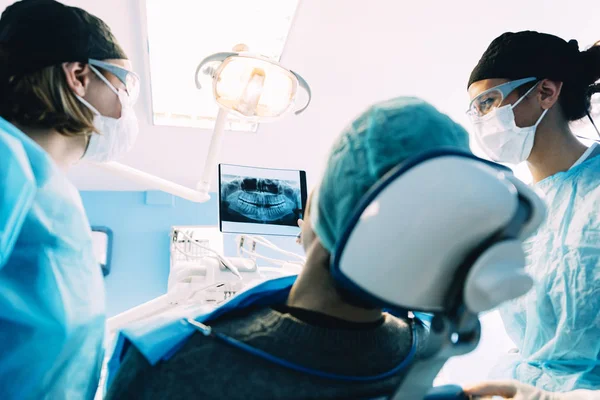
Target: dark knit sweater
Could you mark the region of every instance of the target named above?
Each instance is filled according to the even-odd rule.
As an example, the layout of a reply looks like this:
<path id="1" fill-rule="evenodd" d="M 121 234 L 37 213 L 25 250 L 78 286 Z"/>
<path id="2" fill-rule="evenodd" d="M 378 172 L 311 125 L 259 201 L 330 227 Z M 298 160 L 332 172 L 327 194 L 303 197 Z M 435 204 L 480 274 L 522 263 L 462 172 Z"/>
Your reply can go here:
<path id="1" fill-rule="evenodd" d="M 205 337 L 197 333 L 170 359 L 153 366 L 133 347 L 129 350 L 108 394 L 108 399 L 303 399 L 315 399 L 374 398 L 393 393 L 402 376 L 396 376 L 373 383 L 348 383 L 319 378 L 286 369 L 214 339 Z M 211 323 L 213 329 L 278 357 L 306 367 L 332 373 L 356 376 L 367 376 L 383 373 L 400 364 L 409 352 L 413 340 L 410 323 L 387 314 L 378 322 L 362 324 L 344 321 L 315 312 L 284 307 L 267 308 L 228 315 Z M 426 333 L 423 329 L 418 329 L 419 342 L 423 344 Z"/>

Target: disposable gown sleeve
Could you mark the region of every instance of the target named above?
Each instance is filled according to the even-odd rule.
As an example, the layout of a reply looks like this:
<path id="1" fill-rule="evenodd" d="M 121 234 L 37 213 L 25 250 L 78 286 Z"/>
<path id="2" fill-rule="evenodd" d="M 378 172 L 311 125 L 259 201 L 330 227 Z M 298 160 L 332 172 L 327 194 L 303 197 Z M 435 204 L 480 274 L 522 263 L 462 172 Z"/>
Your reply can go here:
<path id="1" fill-rule="evenodd" d="M 538 316 L 541 320 L 539 326 L 557 326 L 555 336 L 541 347 L 538 357 L 543 360 L 588 360 L 591 368 L 600 353 L 600 313 L 600 220 L 596 216 L 598 207 L 600 207 L 600 196 L 596 193 L 578 206 L 579 210 L 574 213 L 567 233 L 563 234 L 561 240 L 555 240 L 554 248 L 548 249 L 551 254 L 546 260 L 547 273 L 543 281 L 545 301 L 538 301 Z"/>
<path id="2" fill-rule="evenodd" d="M 33 203 L 36 191 L 36 181 L 28 157 L 20 141 L 0 129 L 0 175 L 3 181 L 0 190 L 0 270 L 4 267 L 14 247 L 25 219 Z"/>

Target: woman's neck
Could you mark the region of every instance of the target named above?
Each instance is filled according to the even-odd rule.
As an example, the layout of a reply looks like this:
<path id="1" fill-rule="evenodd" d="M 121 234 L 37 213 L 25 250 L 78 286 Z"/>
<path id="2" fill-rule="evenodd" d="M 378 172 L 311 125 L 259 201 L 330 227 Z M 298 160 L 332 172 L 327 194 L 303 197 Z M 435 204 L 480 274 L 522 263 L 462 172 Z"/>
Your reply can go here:
<path id="1" fill-rule="evenodd" d="M 533 182 L 536 183 L 557 173 L 569 170 L 586 151 L 587 147 L 577 140 L 566 122 L 562 126 L 552 129 L 539 130 L 536 134 L 536 140 L 531 154 L 527 161 L 528 166 L 533 178 Z"/>
<path id="2" fill-rule="evenodd" d="M 34 141 L 47 152 L 60 169 L 66 170 L 79 161 L 83 155 L 87 144 L 87 138 L 81 135 L 73 136 L 69 136 L 63 135 L 52 129 L 35 128 L 25 127 L 15 123 L 14 125 Z"/>

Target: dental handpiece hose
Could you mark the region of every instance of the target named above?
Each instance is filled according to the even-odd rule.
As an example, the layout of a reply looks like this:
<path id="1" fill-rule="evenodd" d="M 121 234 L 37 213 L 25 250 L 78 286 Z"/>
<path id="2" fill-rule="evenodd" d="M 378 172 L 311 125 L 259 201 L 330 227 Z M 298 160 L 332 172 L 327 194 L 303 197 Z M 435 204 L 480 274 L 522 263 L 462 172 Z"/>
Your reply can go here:
<path id="1" fill-rule="evenodd" d="M 219 111 L 217 116 L 213 133 L 209 147 L 204 168 L 200 182 L 197 185 L 197 190 L 204 193 L 208 193 L 210 189 L 210 185 L 213 175 L 214 170 L 218 160 L 222 145 L 224 131 L 227 120 L 228 111 L 219 107 Z"/>

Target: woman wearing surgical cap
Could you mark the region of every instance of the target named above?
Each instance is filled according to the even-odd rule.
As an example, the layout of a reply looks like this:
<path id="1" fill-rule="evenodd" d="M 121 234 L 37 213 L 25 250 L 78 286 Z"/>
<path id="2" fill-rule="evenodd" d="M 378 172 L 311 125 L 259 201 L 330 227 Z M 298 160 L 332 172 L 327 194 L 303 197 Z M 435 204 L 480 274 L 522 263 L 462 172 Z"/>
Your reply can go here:
<path id="1" fill-rule="evenodd" d="M 110 160 L 132 147 L 137 134 L 137 123 L 131 107 L 137 94 L 137 79 L 125 54 L 104 22 L 82 10 L 50 0 L 23 0 L 8 7 L 0 18 L 0 174 L 3 180 L 0 190 L 0 398 L 5 399 L 91 399 L 97 389 L 102 361 L 105 316 L 103 277 L 93 252 L 90 227 L 78 192 L 64 174 L 67 169 L 82 158 L 98 161 Z"/>
<path id="2" fill-rule="evenodd" d="M 590 116 L 591 95 L 600 91 L 600 46 L 581 51 L 576 41 L 567 41 L 551 35 L 527 31 L 503 34 L 492 42 L 471 74 L 468 86 L 471 102 L 469 113 L 473 123 L 475 139 L 491 159 L 498 162 L 517 164 L 526 161 L 537 189 L 543 193 L 548 206 L 548 220 L 526 244 L 528 260 L 527 270 L 536 281 L 535 288 L 526 295 L 502 307 L 501 313 L 507 332 L 518 347 L 518 352 L 509 354 L 495 372 L 498 377 L 511 378 L 546 390 L 559 392 L 580 388 L 600 388 L 600 148 L 596 143 L 588 148 L 578 141 L 570 128 L 570 123 Z"/>

